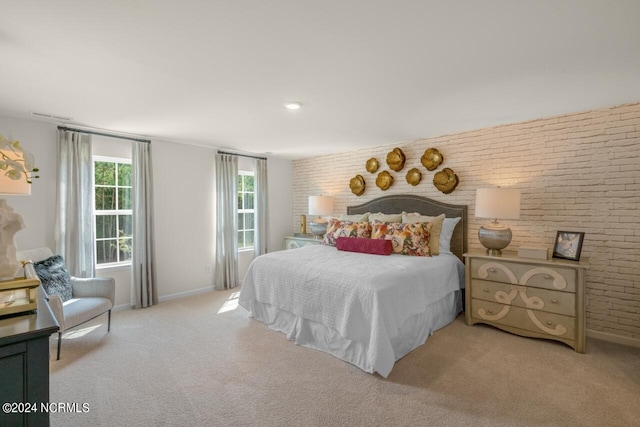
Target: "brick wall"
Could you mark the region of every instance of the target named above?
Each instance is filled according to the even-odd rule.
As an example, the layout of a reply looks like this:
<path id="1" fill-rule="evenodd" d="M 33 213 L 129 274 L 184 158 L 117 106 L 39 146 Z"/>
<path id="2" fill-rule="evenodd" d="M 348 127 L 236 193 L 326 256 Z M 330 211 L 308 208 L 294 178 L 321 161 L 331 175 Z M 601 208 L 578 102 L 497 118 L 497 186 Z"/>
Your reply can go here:
<path id="1" fill-rule="evenodd" d="M 590 268 L 587 273 L 587 326 L 590 336 L 612 339 L 637 345 L 640 341 L 640 103 L 599 110 L 555 117 L 444 136 L 293 161 L 293 231 L 299 231 L 299 216 L 306 213 L 308 195 L 335 195 L 335 215 L 345 213 L 347 205 L 360 204 L 383 195 L 413 193 L 450 203 L 469 205 L 469 249 L 482 249 L 477 238 L 478 227 L 488 221 L 474 218 L 475 189 L 483 187 L 498 186 L 521 189 L 521 219 L 502 221 L 512 227 L 513 239 L 509 249 L 514 250 L 521 246 L 540 246 L 552 248 L 557 230 L 585 231 L 582 258 L 589 258 Z M 420 163 L 420 156 L 430 147 L 438 148 L 444 156 L 443 167 L 453 168 L 461 181 L 455 191 L 446 196 L 432 185 L 433 172 L 427 171 Z M 380 171 L 388 168 L 385 162 L 386 154 L 395 147 L 400 147 L 408 157 L 404 170 L 390 173 L 395 177 L 393 186 L 385 192 L 375 186 L 375 175 L 366 171 L 364 163 L 373 156 L 381 162 Z M 364 195 L 357 197 L 349 190 L 349 180 L 357 174 L 364 175 L 367 187 Z M 405 181 L 405 172 L 417 166 L 423 174 L 421 183 L 414 188 Z"/>

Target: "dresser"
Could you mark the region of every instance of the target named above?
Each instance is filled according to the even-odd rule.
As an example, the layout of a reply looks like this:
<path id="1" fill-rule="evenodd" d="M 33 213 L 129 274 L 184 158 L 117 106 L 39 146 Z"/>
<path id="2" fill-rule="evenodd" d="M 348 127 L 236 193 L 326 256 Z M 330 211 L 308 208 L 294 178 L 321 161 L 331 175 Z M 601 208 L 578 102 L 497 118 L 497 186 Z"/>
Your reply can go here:
<path id="1" fill-rule="evenodd" d="M 481 251 L 464 254 L 465 259 L 466 277 L 465 320 L 467 325 L 484 323 L 518 335 L 561 341 L 580 353 L 585 353 L 585 271 L 588 267 L 587 261 L 543 260 L 520 258 L 515 254 L 504 253 L 500 256 L 490 256 Z"/>
<path id="2" fill-rule="evenodd" d="M 49 403 L 49 336 L 59 330 L 58 325 L 50 310 L 45 298 L 42 288 L 37 288 L 37 312 L 0 319 L 0 403 L 29 403 L 29 410 L 0 411 L 0 426 L 44 426 L 49 425 L 49 413 L 42 410 L 41 403 Z"/>
<path id="3" fill-rule="evenodd" d="M 317 239 L 312 237 L 303 237 L 289 236 L 285 238 L 285 249 L 293 249 L 300 248 L 304 246 L 313 245 L 320 245 L 322 241 L 321 237 Z"/>

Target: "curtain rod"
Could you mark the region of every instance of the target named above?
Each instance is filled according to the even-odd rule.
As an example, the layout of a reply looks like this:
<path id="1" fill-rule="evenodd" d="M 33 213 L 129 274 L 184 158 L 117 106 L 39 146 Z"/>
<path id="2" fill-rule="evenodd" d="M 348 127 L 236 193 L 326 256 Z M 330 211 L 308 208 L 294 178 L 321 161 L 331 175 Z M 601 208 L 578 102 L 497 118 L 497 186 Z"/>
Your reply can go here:
<path id="1" fill-rule="evenodd" d="M 102 136 L 113 138 L 128 140 L 142 142 L 147 143 L 151 143 L 151 141 L 146 139 L 122 136 L 106 133 L 88 130 L 73 128 L 68 127 L 64 126 L 58 126 L 58 130 L 69 131 L 87 134 Z"/>
<path id="2" fill-rule="evenodd" d="M 265 157 L 255 156 L 244 154 L 234 153 L 218 150 L 218 154 L 224 154 L 237 156 L 244 157 L 252 158 L 256 159 L 269 160 Z"/>

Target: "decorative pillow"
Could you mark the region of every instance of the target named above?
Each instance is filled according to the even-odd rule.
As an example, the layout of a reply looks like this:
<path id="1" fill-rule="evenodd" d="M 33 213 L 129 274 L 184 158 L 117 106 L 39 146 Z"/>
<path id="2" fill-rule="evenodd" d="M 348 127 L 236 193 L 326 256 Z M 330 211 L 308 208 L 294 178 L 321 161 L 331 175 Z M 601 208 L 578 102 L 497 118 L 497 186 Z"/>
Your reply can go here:
<path id="1" fill-rule="evenodd" d="M 335 246 L 336 244 L 336 240 L 340 237 L 348 237 L 371 238 L 371 225 L 367 222 L 355 222 L 332 219 L 328 224 L 327 231 L 323 239 L 322 244 L 326 245 Z"/>
<path id="2" fill-rule="evenodd" d="M 341 215 L 339 219 L 343 221 L 362 222 L 368 222 L 370 213 L 368 211 L 367 213 L 361 214 L 346 215 L 346 214 Z"/>
<path id="3" fill-rule="evenodd" d="M 432 223 L 418 223 L 412 224 L 383 222 L 373 221 L 371 239 L 382 239 L 391 240 L 394 253 L 398 254 L 418 256 L 430 256 L 429 240 Z"/>
<path id="4" fill-rule="evenodd" d="M 339 237 L 336 241 L 336 246 L 338 250 L 381 255 L 390 255 L 392 252 L 392 244 L 391 240 L 379 239 L 344 237 Z"/>
<path id="5" fill-rule="evenodd" d="M 425 216 L 418 213 L 407 213 L 403 212 L 402 217 L 402 223 L 425 223 L 430 222 L 432 223 L 431 234 L 429 242 L 430 252 L 432 256 L 439 254 L 439 242 L 442 228 L 445 218 L 445 214 L 441 214 L 435 217 L 431 216 Z"/>
<path id="6" fill-rule="evenodd" d="M 371 213 L 369 215 L 369 220 L 370 222 L 374 221 L 385 222 L 393 222 L 398 223 L 402 222 L 402 213 L 396 214 Z"/>
<path id="7" fill-rule="evenodd" d="M 450 245 L 451 239 L 455 228 L 457 224 L 461 219 L 459 216 L 455 218 L 445 218 L 441 232 L 439 244 L 441 253 L 451 253 Z"/>
<path id="8" fill-rule="evenodd" d="M 35 270 L 47 295 L 58 295 L 64 302 L 72 298 L 72 288 L 70 279 L 70 275 L 64 263 L 63 257 L 59 255 L 54 255 L 42 261 L 37 262 L 33 264 Z"/>

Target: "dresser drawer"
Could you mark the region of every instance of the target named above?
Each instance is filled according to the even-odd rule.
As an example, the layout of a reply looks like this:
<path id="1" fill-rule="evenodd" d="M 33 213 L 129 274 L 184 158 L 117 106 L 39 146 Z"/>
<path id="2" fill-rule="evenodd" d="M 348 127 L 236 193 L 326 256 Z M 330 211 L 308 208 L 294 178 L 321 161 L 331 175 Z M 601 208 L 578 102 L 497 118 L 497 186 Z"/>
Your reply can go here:
<path id="1" fill-rule="evenodd" d="M 575 318 L 559 314 L 549 313 L 543 311 L 533 310 L 485 301 L 472 299 L 471 304 L 472 311 L 471 315 L 477 319 L 483 321 L 495 322 L 495 323 L 555 337 L 573 340 L 575 339 Z"/>
<path id="2" fill-rule="evenodd" d="M 575 340 L 575 318 L 568 316 L 523 308 L 485 301 L 472 298 L 471 305 L 472 311 L 471 315 L 475 318 L 481 321 L 488 321 L 500 325 L 504 325 L 529 331 L 549 335 L 553 337 Z"/>
<path id="3" fill-rule="evenodd" d="M 492 260 L 477 258 L 471 260 L 471 275 L 473 279 L 479 279 L 496 282 L 525 285 L 532 287 L 555 290 L 561 290 L 567 292 L 575 292 L 577 278 L 575 269 L 561 267 L 512 262 L 499 260 Z"/>
<path id="4" fill-rule="evenodd" d="M 533 309 L 570 316 L 575 316 L 575 294 L 567 292 L 555 291 L 538 288 L 481 280 L 473 280 L 471 291 L 472 298 Z"/>

